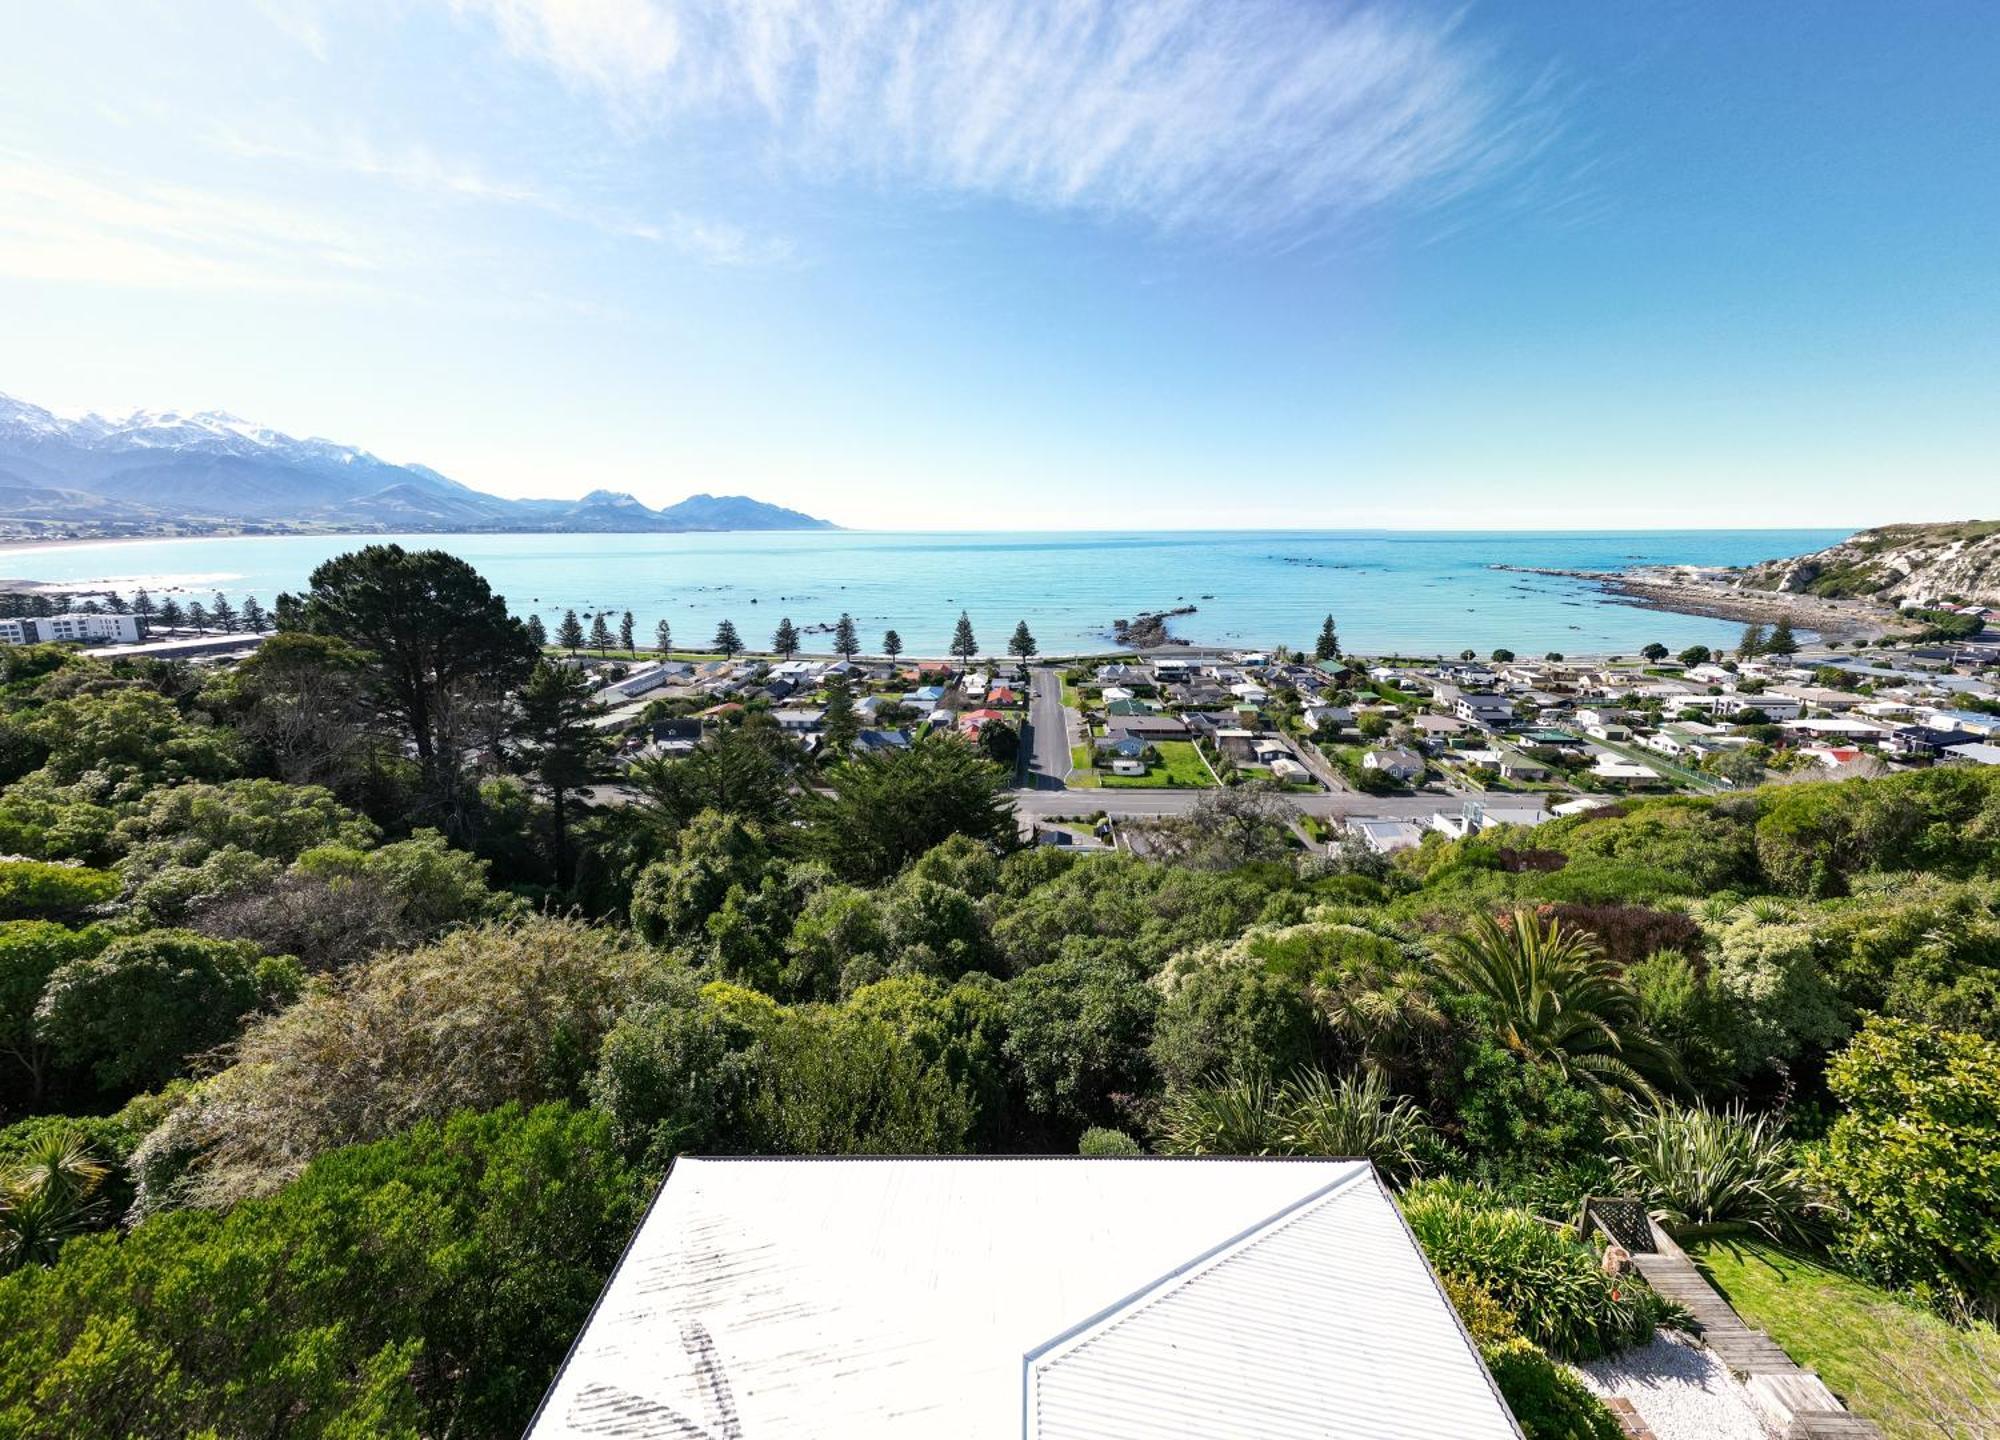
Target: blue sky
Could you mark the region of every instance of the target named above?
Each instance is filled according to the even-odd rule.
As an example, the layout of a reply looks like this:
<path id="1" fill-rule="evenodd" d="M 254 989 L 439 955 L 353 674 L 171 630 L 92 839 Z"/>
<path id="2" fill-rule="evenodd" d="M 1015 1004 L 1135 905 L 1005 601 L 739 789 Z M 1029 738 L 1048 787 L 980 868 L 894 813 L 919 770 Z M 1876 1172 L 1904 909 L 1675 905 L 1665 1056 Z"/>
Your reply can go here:
<path id="1" fill-rule="evenodd" d="M 73 0 L 11 7 L 0 52 L 0 391 L 65 409 L 211 408 L 352 443 L 506 494 L 574 494 L 601 485 L 665 504 L 696 490 L 746 492 L 857 526 L 908 528 L 1438 527 L 1855 525 L 1992 511 L 2000 422 L 2000 26 L 1989 3 L 1369 5 L 1042 0 L 948 3 L 614 0 Z"/>

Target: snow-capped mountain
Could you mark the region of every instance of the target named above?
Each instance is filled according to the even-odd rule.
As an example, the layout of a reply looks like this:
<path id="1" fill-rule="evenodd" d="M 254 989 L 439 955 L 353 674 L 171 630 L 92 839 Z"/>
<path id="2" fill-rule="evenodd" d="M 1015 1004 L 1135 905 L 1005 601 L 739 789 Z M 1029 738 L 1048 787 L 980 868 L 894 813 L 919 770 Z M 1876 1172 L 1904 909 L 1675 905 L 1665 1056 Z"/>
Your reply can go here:
<path id="1" fill-rule="evenodd" d="M 0 518 L 100 524 L 292 527 L 415 530 L 598 530 L 637 531 L 832 528 L 826 521 L 743 497 L 696 496 L 665 510 L 650 509 L 632 496 L 599 490 L 579 500 L 508 500 L 477 491 L 422 465 L 396 465 L 358 448 L 319 438 L 300 439 L 222 412 L 140 411 L 124 418 L 71 418 L 0 393 Z"/>

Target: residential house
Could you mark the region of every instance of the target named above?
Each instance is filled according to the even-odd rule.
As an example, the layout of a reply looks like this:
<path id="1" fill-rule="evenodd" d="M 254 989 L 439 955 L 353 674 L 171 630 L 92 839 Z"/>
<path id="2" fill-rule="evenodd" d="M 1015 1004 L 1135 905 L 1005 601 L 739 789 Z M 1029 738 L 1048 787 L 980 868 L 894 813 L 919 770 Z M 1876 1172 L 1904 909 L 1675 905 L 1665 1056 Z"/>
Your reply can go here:
<path id="1" fill-rule="evenodd" d="M 1378 853 L 1386 854 L 1419 846 L 1424 828 L 1414 821 L 1388 818 L 1356 817 L 1346 820 L 1346 827 L 1349 832 L 1360 837 L 1369 847 Z"/>
<path id="2" fill-rule="evenodd" d="M 910 735 L 904 730 L 871 728 L 861 730 L 856 737 L 855 749 L 862 754 L 908 749 L 912 743 Z"/>
<path id="3" fill-rule="evenodd" d="M 1489 692 L 1468 691 L 1460 694 L 1453 705 L 1453 712 L 1460 719 L 1470 724 L 1488 727 L 1500 727 L 1511 723 L 1515 717 L 1514 701 L 1505 696 Z"/>
<path id="4" fill-rule="evenodd" d="M 1383 747 L 1367 751 L 1360 762 L 1364 769 L 1381 772 L 1397 782 L 1406 784 L 1415 782 L 1424 775 L 1425 763 L 1422 757 L 1409 750 L 1398 747 Z"/>
<path id="5" fill-rule="evenodd" d="M 963 713 L 959 716 L 957 723 L 959 730 L 971 738 L 977 738 L 983 728 L 987 725 L 996 721 L 1004 722 L 1008 717 L 1002 712 L 988 706 Z"/>
<path id="6" fill-rule="evenodd" d="M 1180 717 L 1172 715 L 1122 715 L 1107 718 L 1106 732 L 1116 735 L 1135 735 L 1152 742 L 1188 739 L 1188 726 Z"/>
<path id="7" fill-rule="evenodd" d="M 1587 772 L 1593 780 L 1620 788 L 1648 788 L 1663 785 L 1664 781 L 1659 772 L 1644 764 L 1627 760 L 1607 752 L 1597 754 L 1592 770 Z"/>
<path id="8" fill-rule="evenodd" d="M 1283 784 L 1305 783 L 1311 780 L 1311 772 L 1302 763 L 1288 756 L 1276 756 L 1270 763 L 1272 778 L 1276 781 Z"/>
<path id="9" fill-rule="evenodd" d="M 1149 743 L 1141 736 L 1126 734 L 1098 736 L 1093 742 L 1097 755 L 1136 760 L 1142 758 L 1150 747 Z"/>
<path id="10" fill-rule="evenodd" d="M 1944 761 L 1982 765 L 2000 765 L 2000 745 L 1986 742 L 1976 742 L 1947 748 L 1941 757 Z"/>
<path id="11" fill-rule="evenodd" d="M 631 733 L 640 740 L 634 758 L 684 758 L 697 748 L 703 736 L 703 722 L 695 716 L 661 720 L 639 728 Z"/>
<path id="12" fill-rule="evenodd" d="M 1734 717 L 1750 711 L 1760 712 L 1768 722 L 1777 722 L 1799 718 L 1805 708 L 1798 700 L 1778 692 L 1747 694 L 1737 690 L 1713 697 L 1712 711 L 1720 718 Z"/>
<path id="13" fill-rule="evenodd" d="M 2000 716 L 1982 712 L 1951 709 L 1934 709 L 1926 713 L 1925 724 L 1931 728 L 1959 731 L 1982 736 L 2000 735 Z"/>
<path id="14" fill-rule="evenodd" d="M 1257 733 L 1246 729 L 1231 727 L 1216 730 L 1214 738 L 1218 749 L 1230 758 L 1247 762 L 1254 759 Z"/>
<path id="15" fill-rule="evenodd" d="M 777 709 L 770 712 L 770 717 L 780 729 L 789 734 L 798 735 L 814 732 L 822 728 L 825 713 L 823 707 Z"/>
<path id="16" fill-rule="evenodd" d="M 1965 730 L 1936 728 L 1927 726 L 1906 726 L 1893 731 L 1888 746 L 1897 753 L 1911 758 L 1933 760 L 1940 758 L 1946 750 L 1980 742 L 1984 737 Z"/>
<path id="17" fill-rule="evenodd" d="M 1314 704 L 1306 706 L 1302 714 L 1307 730 L 1316 732 L 1322 729 L 1346 729 L 1354 724 L 1352 708 L 1330 704 Z"/>
<path id="18" fill-rule="evenodd" d="M 927 715 L 937 708 L 944 699 L 946 693 L 944 687 L 937 685 L 926 685 L 910 692 L 904 696 L 901 703 L 918 714 Z"/>

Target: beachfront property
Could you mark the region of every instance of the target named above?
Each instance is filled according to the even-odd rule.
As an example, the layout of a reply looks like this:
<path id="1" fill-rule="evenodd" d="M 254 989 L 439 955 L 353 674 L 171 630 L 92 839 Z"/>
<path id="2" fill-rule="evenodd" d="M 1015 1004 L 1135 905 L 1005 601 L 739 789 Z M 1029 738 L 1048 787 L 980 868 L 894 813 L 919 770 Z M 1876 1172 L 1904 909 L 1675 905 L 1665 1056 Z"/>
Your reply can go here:
<path id="1" fill-rule="evenodd" d="M 135 615 L 123 614 L 72 612 L 48 616 L 0 619 L 0 644 L 19 645 L 43 643 L 104 643 L 137 644 L 144 636 L 143 622 Z"/>

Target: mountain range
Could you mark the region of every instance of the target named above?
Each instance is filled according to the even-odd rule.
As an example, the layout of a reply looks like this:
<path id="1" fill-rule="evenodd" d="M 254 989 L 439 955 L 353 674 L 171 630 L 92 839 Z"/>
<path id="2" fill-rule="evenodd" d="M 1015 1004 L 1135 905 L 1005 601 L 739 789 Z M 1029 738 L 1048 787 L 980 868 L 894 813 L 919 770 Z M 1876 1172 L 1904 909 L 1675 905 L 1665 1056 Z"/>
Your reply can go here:
<path id="1" fill-rule="evenodd" d="M 393 464 L 355 447 L 317 438 L 301 439 L 218 412 L 140 411 L 118 420 L 91 414 L 75 420 L 0 393 L 0 527 L 18 533 L 144 534 L 228 531 L 495 531 L 656 532 L 838 528 L 825 520 L 747 497 L 698 494 L 665 509 L 652 509 L 629 494 L 597 489 L 579 499 L 507 499 L 478 491 L 421 464 Z"/>

